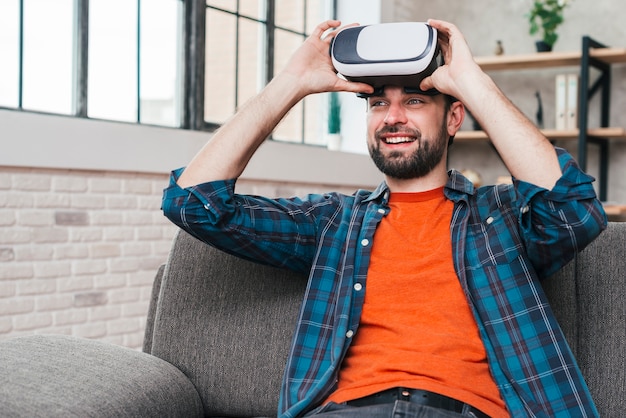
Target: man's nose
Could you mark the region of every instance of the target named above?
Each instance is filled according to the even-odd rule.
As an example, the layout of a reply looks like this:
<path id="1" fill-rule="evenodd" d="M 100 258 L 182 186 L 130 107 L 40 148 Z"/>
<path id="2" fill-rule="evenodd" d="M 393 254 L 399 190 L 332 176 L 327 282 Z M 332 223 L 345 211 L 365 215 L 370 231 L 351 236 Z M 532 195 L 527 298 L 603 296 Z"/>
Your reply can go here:
<path id="1" fill-rule="evenodd" d="M 383 122 L 388 125 L 404 124 L 407 122 L 405 109 L 401 105 L 397 104 L 390 104 L 387 113 Z"/>

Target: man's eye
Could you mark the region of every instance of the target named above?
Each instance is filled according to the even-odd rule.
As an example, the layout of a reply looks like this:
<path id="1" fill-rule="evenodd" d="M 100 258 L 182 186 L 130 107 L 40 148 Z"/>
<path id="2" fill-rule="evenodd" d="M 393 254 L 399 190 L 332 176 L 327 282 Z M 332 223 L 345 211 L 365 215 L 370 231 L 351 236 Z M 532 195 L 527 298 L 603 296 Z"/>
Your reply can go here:
<path id="1" fill-rule="evenodd" d="M 374 100 L 370 101 L 370 107 L 378 107 L 383 106 L 387 103 L 385 101 L 381 100 Z"/>
<path id="2" fill-rule="evenodd" d="M 415 105 L 423 103 L 423 100 L 419 98 L 410 98 L 407 103 L 410 105 Z"/>

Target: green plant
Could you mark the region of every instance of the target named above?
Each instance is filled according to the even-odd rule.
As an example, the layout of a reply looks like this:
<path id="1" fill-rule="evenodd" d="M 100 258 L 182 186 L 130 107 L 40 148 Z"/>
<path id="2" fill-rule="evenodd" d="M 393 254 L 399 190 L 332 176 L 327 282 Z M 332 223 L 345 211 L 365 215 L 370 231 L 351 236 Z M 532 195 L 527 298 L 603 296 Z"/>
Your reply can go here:
<path id="1" fill-rule="evenodd" d="M 341 110 L 340 105 L 339 94 L 336 92 L 331 92 L 329 96 L 329 101 L 328 124 L 328 134 L 336 134 L 340 133 L 341 127 L 341 117 L 340 112 Z"/>
<path id="2" fill-rule="evenodd" d="M 554 45 L 558 38 L 557 27 L 564 22 L 563 11 L 569 4 L 569 0 L 534 0 L 530 12 L 526 15 L 530 24 L 530 34 L 533 35 L 537 33 L 541 33 L 541 39 L 550 46 Z"/>

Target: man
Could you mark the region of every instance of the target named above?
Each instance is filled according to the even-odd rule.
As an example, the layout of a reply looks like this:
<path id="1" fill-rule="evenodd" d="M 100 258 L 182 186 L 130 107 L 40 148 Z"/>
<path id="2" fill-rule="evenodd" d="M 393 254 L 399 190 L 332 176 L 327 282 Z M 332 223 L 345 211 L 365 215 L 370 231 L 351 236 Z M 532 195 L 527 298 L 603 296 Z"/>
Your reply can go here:
<path id="1" fill-rule="evenodd" d="M 281 416 L 407 416 L 446 417 L 463 416 L 522 417 L 594 416 L 598 415 L 583 379 L 539 285 L 539 279 L 554 273 L 603 230 L 607 220 L 591 186 L 592 178 L 581 172 L 568 154 L 555 148 L 505 97 L 488 76 L 477 66 L 461 33 L 452 23 L 428 20 L 437 31 L 445 63 L 418 85 L 422 92 L 434 89 L 442 94 L 423 94 L 413 87 L 389 85 L 377 91 L 367 84 L 350 82 L 337 76 L 327 51 L 339 21 L 322 22 L 266 88 L 223 125 L 186 168 L 174 172 L 163 201 L 163 212 L 175 223 L 202 240 L 245 258 L 309 273 L 309 284 L 285 373 L 279 407 Z M 291 107 L 309 94 L 334 91 L 361 92 L 368 96 L 367 141 L 372 157 L 386 179 L 375 192 L 359 191 L 352 196 L 337 194 L 314 195 L 304 199 L 271 199 L 234 194 L 235 182 L 256 150 Z M 446 170 L 447 144 L 463 123 L 465 105 L 484 128 L 514 178 L 514 185 L 476 188 L 458 172 Z"/>

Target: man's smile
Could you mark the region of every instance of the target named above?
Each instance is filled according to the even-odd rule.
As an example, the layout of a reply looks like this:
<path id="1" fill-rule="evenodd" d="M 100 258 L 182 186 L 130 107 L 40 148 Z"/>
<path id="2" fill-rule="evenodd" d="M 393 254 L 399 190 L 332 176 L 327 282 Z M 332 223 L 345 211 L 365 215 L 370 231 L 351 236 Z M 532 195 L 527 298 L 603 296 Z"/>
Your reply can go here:
<path id="1" fill-rule="evenodd" d="M 385 144 L 390 145 L 410 144 L 420 140 L 421 138 L 421 133 L 419 130 L 407 128 L 400 129 L 397 127 L 382 127 L 375 135 L 377 139 Z"/>
<path id="2" fill-rule="evenodd" d="M 384 135 L 379 138 L 385 143 L 388 144 L 392 144 L 411 143 L 417 140 L 417 138 L 413 136 L 399 135 Z"/>

